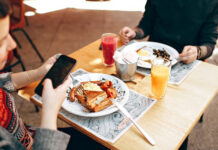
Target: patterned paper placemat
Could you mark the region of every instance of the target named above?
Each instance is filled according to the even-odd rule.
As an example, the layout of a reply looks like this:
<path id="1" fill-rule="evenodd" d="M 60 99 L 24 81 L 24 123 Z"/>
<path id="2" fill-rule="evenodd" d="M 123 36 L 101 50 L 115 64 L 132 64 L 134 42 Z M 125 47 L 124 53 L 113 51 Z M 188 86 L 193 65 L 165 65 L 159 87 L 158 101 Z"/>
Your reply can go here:
<path id="1" fill-rule="evenodd" d="M 61 109 L 59 113 L 69 120 L 81 127 L 90 132 L 96 136 L 106 141 L 113 143 L 121 136 L 131 127 L 132 123 L 119 111 L 117 111 L 113 113 L 106 116 L 91 118 L 93 117 L 83 117 L 74 115 L 70 113 L 63 109 Z M 124 106 L 131 115 L 135 121 L 136 120 L 139 119 L 142 115 L 152 107 L 156 101 L 156 100 L 148 98 L 132 90 L 130 90 L 130 94 L 129 98 L 127 102 Z M 72 78 L 78 75 L 89 73 L 82 69 L 78 69 L 77 71 L 71 74 Z M 31 97 L 41 103 L 41 97 L 35 94 L 35 95 Z"/>
<path id="2" fill-rule="evenodd" d="M 198 60 L 194 61 L 195 62 L 189 64 L 185 64 L 181 62 L 178 63 L 173 66 L 172 65 L 170 76 L 169 83 L 172 84 L 178 85 L 182 83 L 182 82 L 193 70 L 201 61 Z M 143 75 L 150 75 L 150 73 L 151 69 L 141 68 L 143 67 L 137 67 L 137 71 L 136 72 Z M 126 45 L 129 45 L 136 42 L 137 41 L 133 40 L 131 41 Z M 125 46 L 124 46 L 119 49 L 118 50 L 118 51 L 122 51 Z"/>
<path id="3" fill-rule="evenodd" d="M 174 65 L 171 69 L 169 83 L 172 84 L 178 85 L 182 83 L 182 82 L 193 70 L 201 61 L 198 60 L 194 61 L 195 62 L 189 64 L 185 64 L 180 62 Z M 143 75 L 150 75 L 151 70 L 150 69 L 140 68 L 142 67 L 137 67 L 137 72 Z"/>

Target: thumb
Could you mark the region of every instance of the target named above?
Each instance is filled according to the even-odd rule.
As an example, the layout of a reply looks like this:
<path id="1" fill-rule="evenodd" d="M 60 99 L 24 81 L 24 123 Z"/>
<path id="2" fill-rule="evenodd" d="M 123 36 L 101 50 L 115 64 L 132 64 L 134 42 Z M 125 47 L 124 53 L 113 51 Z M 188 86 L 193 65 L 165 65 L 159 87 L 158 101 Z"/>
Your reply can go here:
<path id="1" fill-rule="evenodd" d="M 56 55 L 55 55 L 51 57 L 45 62 L 45 66 L 48 71 L 52 66 L 53 64 L 54 66 L 54 62 L 55 63 L 57 59 Z"/>
<path id="2" fill-rule="evenodd" d="M 133 33 L 129 32 L 125 35 L 129 38 L 133 35 L 131 34 Z"/>
<path id="3" fill-rule="evenodd" d="M 53 65 L 56 61 L 58 58 L 57 59 L 57 54 L 53 56 L 48 60 L 50 60 L 50 64 L 52 64 Z"/>
<path id="4" fill-rule="evenodd" d="M 128 32 L 130 28 L 126 26 L 121 30 L 125 33 Z"/>
<path id="5" fill-rule="evenodd" d="M 130 34 L 131 29 L 128 27 L 124 27 L 123 30 L 123 32 L 126 36 L 129 32 Z"/>
<path id="6" fill-rule="evenodd" d="M 183 49 L 183 50 L 180 55 L 180 57 L 182 57 L 186 56 L 187 52 L 190 48 L 190 46 L 185 46 Z"/>
<path id="7" fill-rule="evenodd" d="M 48 78 L 44 80 L 43 85 L 43 90 L 52 89 L 53 89 L 53 87 L 51 79 L 48 79 Z"/>
<path id="8" fill-rule="evenodd" d="M 68 76 L 66 80 L 59 86 L 57 88 L 58 92 L 59 91 L 65 92 L 68 87 L 70 87 L 70 86 L 72 82 L 72 80 L 70 76 Z"/>

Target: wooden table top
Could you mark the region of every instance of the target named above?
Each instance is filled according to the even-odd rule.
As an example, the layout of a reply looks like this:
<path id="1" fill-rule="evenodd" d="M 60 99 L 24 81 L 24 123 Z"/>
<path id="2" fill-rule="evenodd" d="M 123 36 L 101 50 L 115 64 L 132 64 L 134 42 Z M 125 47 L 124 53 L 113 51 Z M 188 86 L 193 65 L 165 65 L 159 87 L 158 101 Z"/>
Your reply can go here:
<path id="1" fill-rule="evenodd" d="M 81 129 L 61 116 L 58 116 L 79 130 L 99 142 L 111 149 L 121 149 L 125 150 L 142 149 L 178 149 L 196 124 L 218 91 L 218 67 L 204 62 L 203 62 L 198 65 L 182 83 L 178 86 L 173 86 L 169 85 L 164 99 L 158 102 L 136 122 L 156 141 L 156 145 L 152 146 L 145 140 L 137 129 L 133 126 L 114 143 L 105 142 L 92 135 L 83 129 Z M 69 55 L 77 60 L 77 64 L 73 71 L 81 68 L 87 71 L 92 72 L 110 74 L 115 73 L 115 67 L 105 67 L 103 64 L 102 52 L 98 50 L 100 44 L 100 40 L 98 40 L 84 47 Z M 135 80 L 138 84 L 129 83 L 127 84 L 129 88 L 133 89 L 144 95 L 149 95 L 150 91 L 150 76 L 145 77 L 137 74 Z M 34 83 L 18 91 L 19 95 L 29 100 L 34 93 L 34 89 L 38 83 Z M 118 47 L 122 46 L 119 42 Z"/>

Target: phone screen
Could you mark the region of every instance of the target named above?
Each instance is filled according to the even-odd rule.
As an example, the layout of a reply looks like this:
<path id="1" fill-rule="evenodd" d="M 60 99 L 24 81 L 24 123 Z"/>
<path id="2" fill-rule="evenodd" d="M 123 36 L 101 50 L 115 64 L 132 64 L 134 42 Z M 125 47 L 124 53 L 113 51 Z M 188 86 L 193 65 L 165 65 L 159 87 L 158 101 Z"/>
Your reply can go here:
<path id="1" fill-rule="evenodd" d="M 73 67 L 76 63 L 76 60 L 65 55 L 61 55 L 54 64 L 45 76 L 41 81 L 35 90 L 35 94 L 36 93 L 41 96 L 42 94 L 43 85 L 42 84 L 45 79 L 48 78 L 52 80 L 53 87 L 55 88 L 59 86 L 64 80 L 68 74 L 69 74 Z"/>

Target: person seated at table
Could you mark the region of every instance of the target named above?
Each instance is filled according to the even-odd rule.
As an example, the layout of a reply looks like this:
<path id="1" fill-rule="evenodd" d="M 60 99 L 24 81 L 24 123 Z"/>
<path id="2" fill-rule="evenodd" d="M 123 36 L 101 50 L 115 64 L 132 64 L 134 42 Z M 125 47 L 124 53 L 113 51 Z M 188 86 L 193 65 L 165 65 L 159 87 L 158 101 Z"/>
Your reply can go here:
<path id="1" fill-rule="evenodd" d="M 217 37 L 217 31 L 218 21 L 217 17 L 218 11 L 218 1 L 216 0 L 177 0 L 147 0 L 145 7 L 145 11 L 143 16 L 137 27 L 134 30 L 126 26 L 121 29 L 119 34 L 122 42 L 126 44 L 133 39 L 141 39 L 146 37 L 147 40 L 163 43 L 171 46 L 175 48 L 180 54 L 179 56 L 184 63 L 190 63 L 198 59 L 203 60 L 207 58 L 212 54 Z"/>
<path id="2" fill-rule="evenodd" d="M 18 150 L 25 149 L 38 149 L 42 150 L 44 149 L 48 150 L 50 149 L 54 150 L 75 149 L 86 149 L 90 148 L 101 149 L 107 149 L 85 135 L 84 135 L 72 128 L 59 128 L 57 132 L 57 116 L 60 108 L 66 95 L 66 91 L 69 87 L 72 81 L 70 77 L 61 85 L 55 89 L 53 88 L 52 83 L 50 79 L 46 79 L 43 84 L 42 103 L 42 108 L 41 121 L 40 128 L 36 129 L 36 130 L 29 126 L 26 126 L 20 117 L 16 109 L 14 97 L 10 93 L 29 84 L 42 78 L 52 66 L 56 60 L 56 56 L 53 56 L 40 67 L 36 69 L 24 72 L 16 73 L 4 73 L 0 74 L 0 149 L 14 149 Z M 3 69 L 9 52 L 16 47 L 16 44 L 9 33 L 9 16 L 11 11 L 10 6 L 8 0 L 1 0 L 0 3 L 0 70 Z M 68 134 L 72 135 L 69 138 Z"/>
<path id="3" fill-rule="evenodd" d="M 15 106 L 14 97 L 8 92 L 11 92 L 43 77 L 55 61 L 55 57 L 52 57 L 43 65 L 37 69 L 25 72 L 17 73 L 4 73 L 0 74 L 0 149 L 17 149 L 15 150 L 24 149 L 66 149 L 70 136 L 64 133 L 57 130 L 57 124 L 56 126 L 57 116 L 58 112 L 64 99 L 66 90 L 69 86 L 71 82 L 70 78 L 57 88 L 53 90 L 52 82 L 47 78 L 44 83 L 44 87 L 42 99 L 43 100 L 42 109 L 41 123 L 40 127 L 35 131 L 28 129 L 25 125 L 22 120 L 19 116 Z M 9 33 L 9 19 L 10 7 L 7 0 L 1 0 L 0 3 L 0 70 L 4 67 L 9 51 L 15 48 L 16 45 Z"/>

